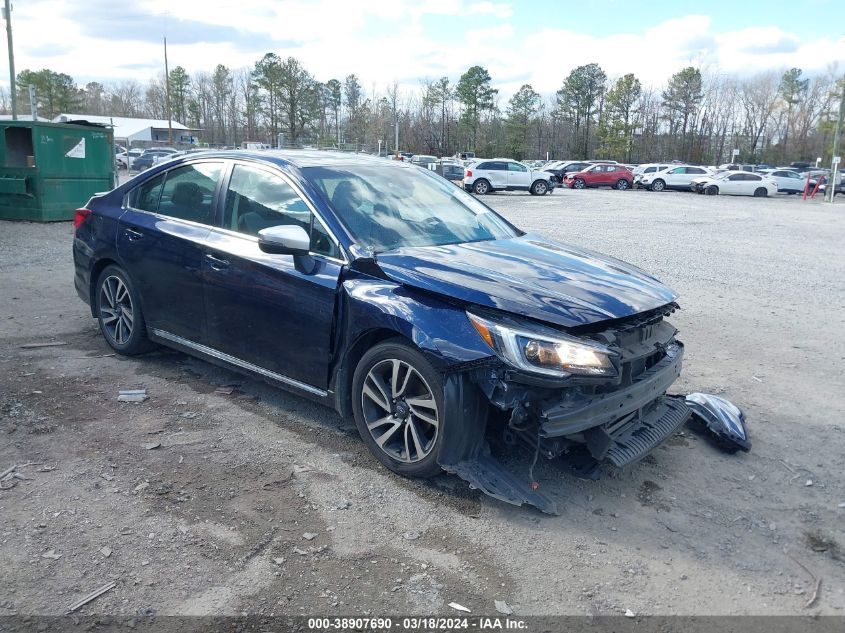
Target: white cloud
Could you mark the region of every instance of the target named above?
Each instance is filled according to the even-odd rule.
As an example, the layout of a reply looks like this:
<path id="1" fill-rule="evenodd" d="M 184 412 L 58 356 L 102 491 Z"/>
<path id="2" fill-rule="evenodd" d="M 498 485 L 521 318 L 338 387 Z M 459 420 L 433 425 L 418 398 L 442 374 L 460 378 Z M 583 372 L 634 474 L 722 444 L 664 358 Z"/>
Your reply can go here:
<path id="1" fill-rule="evenodd" d="M 282 56 L 295 55 L 320 81 L 356 73 L 369 93 L 399 79 L 407 89 L 419 87 L 419 81 L 446 75 L 455 80 L 470 66 L 478 64 L 488 68 L 503 102 L 525 82 L 544 94 L 553 94 L 573 67 L 592 62 L 600 64 L 611 78 L 633 71 L 646 85 L 661 86 L 671 74 L 690 63 L 742 74 L 796 66 L 811 71 L 824 69 L 832 58 L 845 61 L 845 40 L 820 37 L 806 42 L 789 32 L 788 25 L 717 32 L 709 15 L 692 15 L 660 22 L 642 33 L 614 33 L 592 36 L 574 30 L 539 26 L 518 29 L 513 21 L 514 5 L 508 2 L 468 0 L 288 0 L 270 3 L 265 0 L 240 0 L 235 11 L 230 0 L 148 0 L 133 10 L 155 14 L 163 34 L 174 37 L 169 46 L 170 66 L 181 65 L 190 71 L 211 70 L 219 62 L 232 68 L 249 67 L 270 49 Z M 17 69 L 47 67 L 80 79 L 97 78 L 107 82 L 133 78 L 143 82 L 163 70 L 162 50 L 159 41 L 145 41 L 130 27 L 109 33 L 109 39 L 96 37 L 75 19 L 78 9 L 62 0 L 34 0 L 16 5 L 14 15 Z M 233 41 L 217 36 L 198 44 L 177 43 L 185 21 L 199 31 L 206 25 L 210 34 L 233 29 L 254 34 Z M 101 18 L 122 17 L 122 5 L 102 2 Z M 449 37 L 433 30 L 432 24 L 453 19 Z M 157 33 L 144 36 L 157 40 Z"/>

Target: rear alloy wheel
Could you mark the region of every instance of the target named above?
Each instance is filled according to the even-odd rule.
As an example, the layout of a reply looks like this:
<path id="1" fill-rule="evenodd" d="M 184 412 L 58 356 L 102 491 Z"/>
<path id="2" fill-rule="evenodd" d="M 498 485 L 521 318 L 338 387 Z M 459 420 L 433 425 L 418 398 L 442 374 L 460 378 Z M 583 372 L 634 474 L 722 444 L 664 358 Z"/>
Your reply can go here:
<path id="1" fill-rule="evenodd" d="M 352 392 L 354 417 L 360 434 L 374 456 L 389 469 L 399 474 L 414 477 L 429 477 L 442 472 L 437 460 L 442 436 L 442 426 L 444 407 L 442 378 L 419 351 L 403 343 L 389 341 L 375 346 L 363 356 L 355 371 Z"/>
<path id="2" fill-rule="evenodd" d="M 544 195 L 548 192 L 549 188 L 547 182 L 542 180 L 537 180 L 539 181 L 534 182 L 530 190 L 531 194 L 540 196 Z"/>
<path id="3" fill-rule="evenodd" d="M 489 184 L 485 179 L 480 179 L 475 182 L 473 188 L 473 192 L 479 195 L 484 195 L 490 192 L 490 188 Z"/>
<path id="4" fill-rule="evenodd" d="M 759 187 L 755 190 L 754 194 L 754 197 L 766 197 L 768 196 L 768 192 L 766 188 L 764 187 Z"/>
<path id="5" fill-rule="evenodd" d="M 710 185 L 706 187 L 705 192 L 708 195 L 718 195 L 719 191 L 718 187 L 715 185 Z"/>
<path id="6" fill-rule="evenodd" d="M 95 311 L 101 331 L 109 346 L 122 355 L 136 355 L 152 350 L 154 346 L 147 337 L 145 324 L 139 299 L 129 278 L 123 270 L 117 266 L 112 265 L 106 267 L 99 276 L 96 288 L 95 301 Z"/>
<path id="7" fill-rule="evenodd" d="M 583 189 L 587 186 L 584 180 L 580 178 L 578 178 L 574 180 L 573 187 L 576 189 Z"/>
<path id="8" fill-rule="evenodd" d="M 621 179 L 617 181 L 615 188 L 618 190 L 627 190 L 630 186 L 627 180 L 623 179 Z"/>
<path id="9" fill-rule="evenodd" d="M 659 192 L 664 190 L 665 188 L 665 182 L 662 180 L 658 179 L 654 181 L 653 182 L 651 186 L 652 191 L 657 191 Z"/>

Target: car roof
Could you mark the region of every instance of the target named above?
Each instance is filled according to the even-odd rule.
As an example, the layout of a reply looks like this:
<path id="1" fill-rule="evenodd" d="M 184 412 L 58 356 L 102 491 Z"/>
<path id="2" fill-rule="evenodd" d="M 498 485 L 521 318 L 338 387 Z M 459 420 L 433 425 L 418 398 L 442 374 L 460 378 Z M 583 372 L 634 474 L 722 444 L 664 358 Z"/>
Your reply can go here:
<path id="1" fill-rule="evenodd" d="M 420 169 L 416 165 L 403 161 L 386 161 L 382 158 L 371 155 L 337 151 L 305 150 L 286 149 L 282 150 L 209 150 L 205 152 L 198 152 L 176 157 L 174 161 L 168 164 L 172 167 L 182 161 L 186 162 L 201 159 L 223 159 L 236 160 L 241 159 L 259 161 L 274 164 L 278 166 L 292 166 L 297 168 L 318 167 L 338 167 L 358 165 L 377 165 L 388 168 L 407 169 Z"/>

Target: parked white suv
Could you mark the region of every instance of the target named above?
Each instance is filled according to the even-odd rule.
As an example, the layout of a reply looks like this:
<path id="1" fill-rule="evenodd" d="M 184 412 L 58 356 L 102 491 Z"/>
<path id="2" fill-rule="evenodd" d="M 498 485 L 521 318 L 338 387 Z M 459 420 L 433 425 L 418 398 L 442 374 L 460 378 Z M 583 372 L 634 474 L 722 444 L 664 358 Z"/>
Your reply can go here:
<path id="1" fill-rule="evenodd" d="M 670 163 L 654 163 L 650 164 L 645 164 L 639 165 L 631 171 L 634 177 L 633 183 L 635 187 L 639 186 L 641 181 L 644 176 L 665 170 L 672 166 Z"/>
<path id="2" fill-rule="evenodd" d="M 666 189 L 674 189 L 688 191 L 693 180 L 699 178 L 712 175 L 711 171 L 704 167 L 688 165 L 681 165 L 677 166 L 671 166 L 667 169 L 648 174 L 644 174 L 640 181 L 640 186 L 653 191 L 662 191 Z"/>
<path id="3" fill-rule="evenodd" d="M 475 162 L 466 168 L 463 184 L 465 190 L 481 195 L 498 190 L 523 190 L 528 191 L 533 195 L 543 195 L 554 190 L 556 183 L 556 177 L 550 172 L 532 170 L 522 163 L 509 159 L 497 158 Z"/>

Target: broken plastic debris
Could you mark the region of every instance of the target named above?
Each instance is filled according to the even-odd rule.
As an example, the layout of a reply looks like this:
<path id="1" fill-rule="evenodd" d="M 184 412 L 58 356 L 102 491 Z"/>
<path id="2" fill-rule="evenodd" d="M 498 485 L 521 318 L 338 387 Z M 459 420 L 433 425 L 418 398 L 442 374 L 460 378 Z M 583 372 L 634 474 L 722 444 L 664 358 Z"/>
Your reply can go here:
<path id="1" fill-rule="evenodd" d="M 142 444 L 142 448 L 146 449 L 147 450 L 152 450 L 160 447 L 162 443 L 158 442 L 153 442 L 149 443 L 146 443 Z"/>
<path id="2" fill-rule="evenodd" d="M 718 447 L 724 451 L 731 453 L 741 450 L 746 452 L 750 450 L 751 444 L 745 426 L 745 417 L 743 412 L 732 403 L 725 399 L 715 395 L 702 393 L 690 393 L 685 398 L 685 403 L 694 415 L 694 419 L 702 423 L 715 439 Z"/>
<path id="3" fill-rule="evenodd" d="M 448 606 L 458 611 L 466 612 L 471 614 L 471 610 L 458 603 L 454 602 L 449 602 Z"/>
<path id="4" fill-rule="evenodd" d="M 419 532 L 415 531 L 408 531 L 403 534 L 403 539 L 408 540 L 415 540 L 419 539 L 421 535 Z"/>
<path id="5" fill-rule="evenodd" d="M 49 341 L 45 342 L 32 343 L 24 344 L 19 347 L 22 349 L 35 349 L 39 348 L 48 347 L 63 346 L 68 344 L 62 341 Z"/>
<path id="6" fill-rule="evenodd" d="M 813 480 L 809 479 L 805 482 L 804 486 L 809 487 L 813 486 Z"/>
<path id="7" fill-rule="evenodd" d="M 632 618 L 636 617 L 636 613 L 630 609 L 626 609 L 625 613 L 625 617 Z"/>
<path id="8" fill-rule="evenodd" d="M 317 537 L 319 533 L 315 533 L 307 532 L 302 534 L 302 538 L 306 540 L 310 541 Z"/>
<path id="9" fill-rule="evenodd" d="M 56 560 L 60 559 L 62 556 L 61 554 L 56 554 L 54 549 L 52 549 L 42 554 L 42 558 L 44 558 Z"/>
<path id="10" fill-rule="evenodd" d="M 100 549 L 100 553 L 106 558 L 110 557 L 113 551 L 110 547 L 104 547 Z"/>
<path id="11" fill-rule="evenodd" d="M 499 600 L 495 600 L 494 602 L 496 610 L 500 613 L 507 615 L 513 614 L 513 611 L 508 604 L 504 601 Z"/>
<path id="12" fill-rule="evenodd" d="M 116 586 L 116 582 L 112 581 L 89 594 L 75 603 L 68 607 L 67 612 L 69 613 L 74 611 L 97 598 L 101 595 L 112 589 Z"/>
<path id="13" fill-rule="evenodd" d="M 134 402 L 136 403 L 145 401 L 148 397 L 146 393 L 146 389 L 140 389 L 136 390 L 120 390 L 117 400 L 120 402 Z"/>

